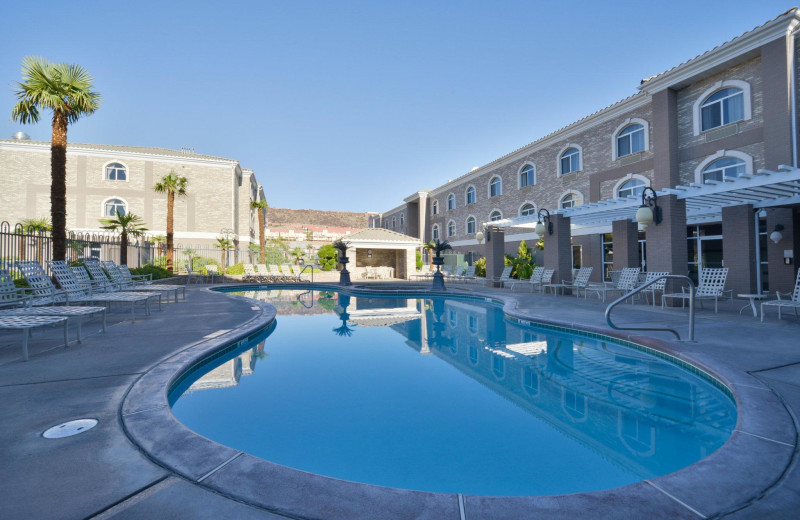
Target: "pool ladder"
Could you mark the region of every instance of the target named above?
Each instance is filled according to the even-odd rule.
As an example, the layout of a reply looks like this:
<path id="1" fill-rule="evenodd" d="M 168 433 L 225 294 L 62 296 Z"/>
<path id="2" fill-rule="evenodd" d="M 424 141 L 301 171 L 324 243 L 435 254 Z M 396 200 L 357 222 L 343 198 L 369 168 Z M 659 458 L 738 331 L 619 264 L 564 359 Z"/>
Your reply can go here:
<path id="1" fill-rule="evenodd" d="M 672 332 L 680 342 L 681 339 L 680 334 L 675 330 L 671 328 L 647 327 L 623 327 L 615 325 L 611 319 L 611 311 L 619 304 L 644 290 L 648 287 L 659 281 L 666 279 L 671 279 L 684 281 L 688 282 L 689 290 L 689 336 L 688 341 L 694 341 L 695 333 L 695 297 L 696 289 L 693 282 L 688 276 L 682 275 L 662 275 L 634 289 L 608 305 L 605 312 L 605 317 L 606 321 L 611 328 L 617 330 L 657 331 Z"/>

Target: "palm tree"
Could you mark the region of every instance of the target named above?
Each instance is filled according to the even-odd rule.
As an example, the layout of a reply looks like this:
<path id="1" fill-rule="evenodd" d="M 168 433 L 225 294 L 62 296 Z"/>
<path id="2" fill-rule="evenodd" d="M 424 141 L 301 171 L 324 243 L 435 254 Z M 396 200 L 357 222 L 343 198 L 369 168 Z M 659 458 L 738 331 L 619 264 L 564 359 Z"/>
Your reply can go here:
<path id="1" fill-rule="evenodd" d="M 295 263 L 299 265 L 300 258 L 304 255 L 304 251 L 301 247 L 296 247 L 292 250 L 291 250 L 289 254 L 294 257 L 295 261 Z"/>
<path id="2" fill-rule="evenodd" d="M 223 236 L 221 236 L 216 239 L 217 243 L 214 245 L 222 250 L 221 257 L 221 264 L 222 272 L 224 273 L 226 268 L 226 264 L 227 250 L 233 247 L 232 241 L 228 239 Z"/>
<path id="3" fill-rule="evenodd" d="M 166 237 L 163 235 L 156 235 L 151 238 L 151 242 L 156 244 L 157 248 L 157 256 L 161 256 L 161 244 L 167 243 L 166 242 Z"/>
<path id="4" fill-rule="evenodd" d="M 260 264 L 266 264 L 266 251 L 265 228 L 265 212 L 268 207 L 267 200 L 250 201 L 250 208 L 257 211 L 259 227 L 260 258 Z"/>
<path id="5" fill-rule="evenodd" d="M 101 95 L 93 90 L 93 78 L 87 71 L 78 65 L 62 63 L 51 63 L 43 58 L 28 56 L 23 59 L 22 68 L 23 81 L 17 84 L 14 94 L 18 100 L 12 110 L 11 119 L 24 124 L 39 122 L 41 109 L 52 109 L 51 166 L 51 208 L 53 251 L 53 260 L 64 260 L 66 256 L 66 169 L 67 135 L 68 125 L 77 122 L 81 116 L 93 114 L 99 107 Z"/>
<path id="6" fill-rule="evenodd" d="M 123 214 L 117 211 L 115 219 L 100 219 L 102 229 L 117 231 L 121 232 L 120 253 L 120 264 L 127 265 L 128 237 L 140 237 L 147 229 L 142 218 L 132 213 Z"/>
<path id="7" fill-rule="evenodd" d="M 156 183 L 153 189 L 158 193 L 167 193 L 167 205 L 166 258 L 166 267 L 171 273 L 173 270 L 174 228 L 173 230 L 174 220 L 173 216 L 175 195 L 183 196 L 187 195 L 187 187 L 188 181 L 186 177 L 178 176 L 172 169 L 168 175 L 163 176 L 160 182 Z"/>
<path id="8" fill-rule="evenodd" d="M 35 241 L 37 248 L 37 261 L 42 264 L 43 256 L 43 252 L 44 238 L 43 233 L 50 232 L 53 230 L 49 218 L 45 217 L 40 218 L 30 219 L 25 219 L 20 222 L 24 229 L 23 233 L 26 233 L 35 237 Z"/>

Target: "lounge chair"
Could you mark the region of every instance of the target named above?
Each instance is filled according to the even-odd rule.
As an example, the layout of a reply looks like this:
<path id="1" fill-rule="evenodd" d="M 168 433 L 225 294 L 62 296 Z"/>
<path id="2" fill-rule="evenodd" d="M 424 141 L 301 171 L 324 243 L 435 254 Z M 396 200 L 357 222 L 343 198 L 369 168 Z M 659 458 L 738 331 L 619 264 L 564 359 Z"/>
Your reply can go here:
<path id="1" fill-rule="evenodd" d="M 181 285 L 155 284 L 144 279 L 135 280 L 127 266 L 122 265 L 118 266 L 112 261 L 103 261 L 101 263 L 113 283 L 118 284 L 121 289 L 125 290 L 144 291 L 148 291 L 166 294 L 169 302 L 169 294 L 173 293 L 175 303 L 178 303 L 178 292 L 182 291 L 185 302 L 185 286 Z M 97 261 L 93 262 L 86 262 L 87 268 L 93 269 L 92 264 L 97 265 Z"/>
<path id="2" fill-rule="evenodd" d="M 430 278 L 433 275 L 430 271 L 430 266 L 426 264 L 421 267 L 421 269 L 409 277 L 417 279 L 423 278 L 424 279 Z"/>
<path id="3" fill-rule="evenodd" d="M 271 280 L 274 276 L 270 272 L 265 264 L 255 264 L 255 270 L 256 274 L 255 276 L 257 280 L 263 282 L 267 282 Z"/>
<path id="4" fill-rule="evenodd" d="M 643 290 L 642 293 L 645 297 L 645 300 L 648 304 L 647 293 L 651 293 L 653 301 L 652 305 L 656 306 L 656 292 L 664 292 L 667 280 L 666 278 L 657 282 Z M 669 272 L 647 272 L 644 281 L 641 283 L 646 283 L 656 279 L 662 276 L 669 275 Z"/>
<path id="5" fill-rule="evenodd" d="M 220 277 L 224 283 L 224 275 L 218 271 L 218 266 L 214 264 L 206 264 L 205 267 L 207 275 L 210 279 L 210 283 L 214 283 L 216 277 Z"/>
<path id="6" fill-rule="evenodd" d="M 525 279 L 510 281 L 508 285 L 512 291 L 518 286 L 522 287 L 529 286 L 531 287 L 531 292 L 533 291 L 533 287 L 537 284 L 541 282 L 542 276 L 544 273 L 544 267 L 538 266 L 540 267 L 534 267 L 531 277 L 529 279 Z"/>
<path id="7" fill-rule="evenodd" d="M 452 281 L 457 282 L 461 282 L 468 283 L 476 281 L 477 279 L 475 272 L 476 269 L 474 265 L 472 266 L 467 266 L 463 274 L 457 277 Z"/>
<path id="8" fill-rule="evenodd" d="M 718 313 L 718 303 L 719 299 L 724 297 L 725 293 L 729 293 L 732 298 L 732 290 L 725 290 L 724 288 L 728 272 L 728 268 L 703 268 L 700 275 L 700 282 L 696 289 L 695 296 L 695 300 L 702 304 L 702 299 L 713 299 L 715 304 L 715 313 Z M 665 307 L 667 298 L 680 298 L 682 301 L 682 307 L 685 307 L 685 302 L 690 298 L 690 294 L 684 286 L 681 293 L 676 293 L 662 294 L 662 308 Z"/>
<path id="9" fill-rule="evenodd" d="M 560 283 L 553 283 L 543 284 L 543 288 L 552 288 L 556 295 L 560 289 L 564 293 L 567 289 L 575 291 L 575 297 L 579 296 L 581 289 L 586 289 L 589 285 L 589 279 L 592 273 L 593 267 L 584 267 L 573 271 L 574 277 L 572 281 L 568 281 L 564 280 Z"/>
<path id="10" fill-rule="evenodd" d="M 59 324 L 63 324 L 64 328 L 64 337 L 65 345 L 68 346 L 68 321 L 67 317 L 59 316 L 0 316 L 0 329 L 23 330 L 22 350 L 23 360 L 27 361 L 29 358 L 28 345 L 31 329 L 38 327 Z"/>
<path id="11" fill-rule="evenodd" d="M 641 268 L 624 268 L 614 284 L 610 285 L 597 285 L 589 284 L 584 292 L 585 298 L 588 297 L 588 292 L 595 292 L 601 300 L 605 302 L 607 293 L 625 293 L 629 292 L 635 288 L 638 281 L 638 276 Z"/>
<path id="12" fill-rule="evenodd" d="M 267 281 L 257 273 L 253 265 L 254 264 L 245 263 L 243 266 L 244 272 L 243 281 L 248 282 L 254 282 Z"/>
<path id="13" fill-rule="evenodd" d="M 146 314 L 150 315 L 150 300 L 158 295 L 139 294 L 124 292 L 94 294 L 83 288 L 65 262 L 50 262 L 51 270 L 63 291 L 58 291 L 44 272 L 38 262 L 30 262 L 19 262 L 18 267 L 25 277 L 29 285 L 36 290 L 43 292 L 45 296 L 56 296 L 59 292 L 63 295 L 65 303 L 116 303 L 131 304 L 132 319 L 135 323 L 135 303 L 143 303 Z"/>
<path id="14" fill-rule="evenodd" d="M 83 267 L 75 267 L 69 268 L 74 276 L 83 287 L 88 289 L 93 293 L 134 293 L 158 297 L 159 309 L 161 311 L 162 293 L 157 291 L 151 291 L 131 285 L 125 284 L 112 263 L 114 274 L 109 281 L 106 272 L 111 276 L 112 272 L 110 267 L 105 265 L 102 268 L 97 260 L 86 260 Z M 67 263 L 57 262 L 50 262 L 51 270 L 55 264 L 58 268 L 66 267 Z M 92 280 L 88 280 L 87 272 L 92 275 Z M 87 287 L 87 281 L 90 282 Z"/>
<path id="15" fill-rule="evenodd" d="M 204 281 L 202 276 L 196 272 L 192 270 L 192 269 L 189 263 L 185 264 L 185 268 L 187 272 L 187 277 L 186 284 L 197 283 L 201 283 Z"/>
<path id="16" fill-rule="evenodd" d="M 505 266 L 499 278 L 495 279 L 491 279 L 495 282 L 499 282 L 501 287 L 504 287 L 504 283 L 511 281 L 511 273 L 513 269 L 513 266 Z"/>
<path id="17" fill-rule="evenodd" d="M 790 296 L 790 299 L 781 299 L 782 294 L 776 290 L 777 300 L 769 301 L 761 303 L 761 320 L 763 323 L 765 306 L 772 307 L 777 307 L 778 311 L 778 319 L 781 320 L 781 310 L 784 308 L 792 308 L 798 317 L 798 308 L 800 308 L 800 270 L 798 270 L 795 286 L 792 293 L 783 293 L 783 296 Z"/>
<path id="18" fill-rule="evenodd" d="M 78 306 L 53 306 L 51 300 L 41 304 L 33 295 L 27 294 L 25 290 L 16 288 L 9 272 L 4 269 L 0 269 L 0 316 L 60 316 L 68 318 L 77 318 L 78 341 L 82 341 L 81 326 L 83 317 L 98 314 L 102 314 L 102 330 L 106 333 L 106 307 Z"/>
<path id="19" fill-rule="evenodd" d="M 157 290 L 175 290 L 175 301 L 177 304 L 178 298 L 178 291 L 182 292 L 184 302 L 186 298 L 185 286 L 172 284 L 155 284 L 153 283 L 151 274 L 145 275 L 133 275 L 127 265 L 118 265 L 117 267 L 122 276 L 124 281 L 129 282 L 140 283 L 147 287 L 151 287 Z M 110 263 L 114 266 L 113 262 Z"/>

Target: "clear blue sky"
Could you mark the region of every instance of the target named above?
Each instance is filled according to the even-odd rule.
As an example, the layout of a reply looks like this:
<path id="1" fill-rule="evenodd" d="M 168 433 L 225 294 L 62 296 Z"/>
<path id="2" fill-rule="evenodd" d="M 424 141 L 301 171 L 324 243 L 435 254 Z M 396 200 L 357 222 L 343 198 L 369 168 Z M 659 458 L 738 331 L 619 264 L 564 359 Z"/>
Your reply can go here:
<path id="1" fill-rule="evenodd" d="M 93 75 L 104 102 L 99 112 L 70 127 L 70 142 L 194 148 L 196 152 L 237 159 L 244 167 L 254 169 L 272 207 L 384 212 L 418 189 L 433 188 L 635 92 L 640 79 L 659 73 L 773 18 L 793 5 L 772 0 L 617 2 L 462 1 L 224 2 L 61 2 L 16 2 L 0 6 L 0 77 L 6 88 L 0 89 L 0 137 L 7 138 L 21 129 L 37 140 L 50 140 L 49 120 L 24 127 L 10 121 L 13 83 L 20 80 L 21 59 L 28 54 L 82 65 Z"/>

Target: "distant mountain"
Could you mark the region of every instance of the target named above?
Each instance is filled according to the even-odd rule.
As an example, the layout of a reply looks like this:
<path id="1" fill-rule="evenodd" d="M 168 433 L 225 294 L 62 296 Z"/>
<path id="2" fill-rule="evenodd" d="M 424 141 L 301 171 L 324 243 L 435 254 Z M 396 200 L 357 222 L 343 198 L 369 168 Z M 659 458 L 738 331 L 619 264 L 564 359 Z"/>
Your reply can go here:
<path id="1" fill-rule="evenodd" d="M 336 211 L 328 211 L 308 209 L 291 209 L 268 207 L 267 212 L 267 228 L 285 227 L 290 228 L 299 228 L 303 226 L 314 225 L 336 227 L 355 228 L 359 229 L 369 227 L 368 213 L 363 213 Z"/>

